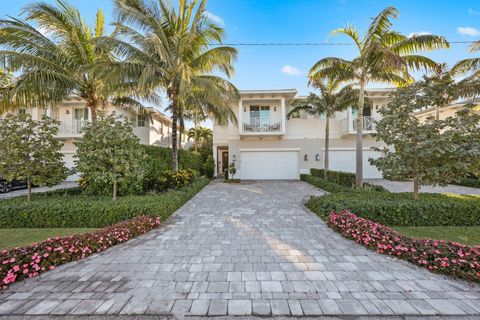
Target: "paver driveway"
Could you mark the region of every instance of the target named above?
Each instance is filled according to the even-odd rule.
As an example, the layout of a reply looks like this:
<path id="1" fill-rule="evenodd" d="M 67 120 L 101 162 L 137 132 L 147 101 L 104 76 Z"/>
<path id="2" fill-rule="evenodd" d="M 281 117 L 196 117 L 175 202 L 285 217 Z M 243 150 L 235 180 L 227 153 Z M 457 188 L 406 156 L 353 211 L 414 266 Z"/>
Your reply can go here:
<path id="1" fill-rule="evenodd" d="M 224 315 L 256 314 L 260 315 L 381 314 L 455 314 L 480 314 L 480 286 L 447 279 L 401 261 L 377 254 L 343 238 L 329 229 L 322 221 L 303 207 L 302 203 L 305 196 L 321 192 L 302 182 L 282 182 L 277 181 L 231 185 L 213 182 L 176 213 L 167 225 L 134 240 L 82 261 L 45 274 L 39 279 L 31 279 L 22 284 L 16 285 L 0 297 L 0 313 L 53 314 L 131 314 Z"/>

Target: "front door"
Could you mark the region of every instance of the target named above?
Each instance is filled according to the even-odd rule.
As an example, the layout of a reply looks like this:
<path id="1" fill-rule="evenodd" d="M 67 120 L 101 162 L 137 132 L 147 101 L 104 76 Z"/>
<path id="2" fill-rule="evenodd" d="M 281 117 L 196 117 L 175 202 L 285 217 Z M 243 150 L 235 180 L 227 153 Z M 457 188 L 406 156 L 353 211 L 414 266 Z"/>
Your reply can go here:
<path id="1" fill-rule="evenodd" d="M 223 151 L 222 154 L 222 173 L 226 171 L 224 170 L 227 170 L 229 165 L 229 158 L 228 151 Z"/>

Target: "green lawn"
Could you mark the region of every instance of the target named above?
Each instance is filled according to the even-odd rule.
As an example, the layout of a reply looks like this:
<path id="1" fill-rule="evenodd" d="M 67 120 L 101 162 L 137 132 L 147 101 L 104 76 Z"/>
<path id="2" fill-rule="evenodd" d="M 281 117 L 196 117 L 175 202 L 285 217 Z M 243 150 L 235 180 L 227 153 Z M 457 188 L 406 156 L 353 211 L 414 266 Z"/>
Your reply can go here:
<path id="1" fill-rule="evenodd" d="M 14 229 L 0 229 L 0 250 L 7 249 L 15 247 L 24 245 L 28 245 L 32 243 L 42 241 L 53 237 L 70 235 L 80 233 L 84 233 L 97 230 L 93 228 L 16 228 Z"/>
<path id="2" fill-rule="evenodd" d="M 480 226 L 470 226 L 466 227 L 454 226 L 429 226 L 423 227 L 394 227 L 394 229 L 408 236 L 419 238 L 424 238 L 453 241 L 456 242 L 469 245 L 480 245 Z"/>

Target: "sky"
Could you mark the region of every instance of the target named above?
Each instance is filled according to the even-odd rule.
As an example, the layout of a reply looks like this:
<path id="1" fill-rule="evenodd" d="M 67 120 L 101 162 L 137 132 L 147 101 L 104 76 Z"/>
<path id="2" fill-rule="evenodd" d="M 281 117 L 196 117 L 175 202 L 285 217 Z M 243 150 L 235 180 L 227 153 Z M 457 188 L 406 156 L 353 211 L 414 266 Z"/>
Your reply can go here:
<path id="1" fill-rule="evenodd" d="M 393 29 L 407 35 L 414 33 L 430 33 L 444 36 L 450 41 L 469 41 L 480 40 L 480 0 L 308 0 L 209 0 L 207 4 L 208 14 L 222 24 L 226 31 L 225 43 L 298 43 L 349 42 L 348 38 L 341 36 L 330 37 L 329 33 L 334 29 L 351 24 L 355 25 L 361 32 L 365 31 L 374 16 L 387 6 L 395 6 L 401 14 L 394 22 Z M 313 90 L 308 87 L 307 73 L 311 66 L 320 59 L 329 56 L 334 56 L 350 59 L 355 57 L 356 52 L 353 46 L 241 46 L 232 81 L 239 89 L 276 89 L 295 88 L 301 96 Z M 111 0 L 70 0 L 81 12 L 87 21 L 93 21 L 97 8 L 103 8 L 107 21 L 113 21 L 113 8 Z M 458 60 L 474 56 L 468 49 L 468 44 L 453 44 L 451 49 L 432 52 L 425 55 L 439 62 L 445 62 L 451 66 Z M 18 17 L 23 6 L 33 1 L 29 0 L 17 0 L 13 1 L 1 0 L 0 16 L 4 17 L 8 15 Z M 43 0 L 47 2 L 55 2 L 52 0 Z"/>

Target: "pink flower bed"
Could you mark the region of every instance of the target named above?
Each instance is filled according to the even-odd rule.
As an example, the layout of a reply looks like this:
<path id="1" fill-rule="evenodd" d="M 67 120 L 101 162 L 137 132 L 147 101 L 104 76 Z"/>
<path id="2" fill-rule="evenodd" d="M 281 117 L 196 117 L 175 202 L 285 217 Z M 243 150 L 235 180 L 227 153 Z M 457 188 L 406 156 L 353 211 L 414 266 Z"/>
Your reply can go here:
<path id="1" fill-rule="evenodd" d="M 160 223 L 160 219 L 148 216 L 140 216 L 112 225 L 91 233 L 81 234 L 64 237 L 53 238 L 39 243 L 35 243 L 29 246 L 21 247 L 9 250 L 4 250 L 0 252 L 0 288 L 5 289 L 12 283 L 28 278 L 34 277 L 47 270 L 52 270 L 57 266 L 71 261 L 75 261 L 86 257 L 94 253 L 97 253 L 117 244 L 125 242 L 133 238 L 143 234 L 157 227 Z"/>
<path id="2" fill-rule="evenodd" d="M 347 210 L 337 212 L 332 212 L 328 217 L 327 222 L 330 227 L 344 235 L 344 236 L 380 253 L 386 254 L 397 257 L 426 268 L 434 272 L 451 275 L 471 281 L 480 282 L 480 246 L 473 247 L 457 243 L 440 240 L 418 239 L 405 236 L 398 232 L 388 227 L 370 220 L 358 217 Z"/>

